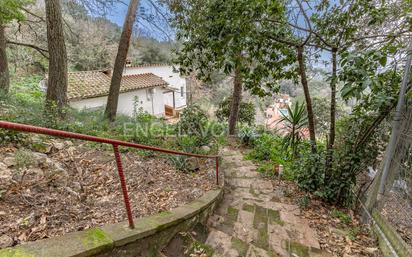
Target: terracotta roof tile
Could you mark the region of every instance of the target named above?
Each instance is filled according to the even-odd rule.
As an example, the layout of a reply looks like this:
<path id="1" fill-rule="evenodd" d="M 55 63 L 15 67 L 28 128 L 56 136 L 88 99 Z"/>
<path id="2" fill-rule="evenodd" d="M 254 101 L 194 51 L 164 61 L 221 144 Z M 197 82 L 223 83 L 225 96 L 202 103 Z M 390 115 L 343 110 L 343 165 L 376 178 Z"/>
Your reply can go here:
<path id="1" fill-rule="evenodd" d="M 68 100 L 74 100 L 90 98 L 108 95 L 110 86 L 111 78 L 102 71 L 85 71 L 81 72 L 70 72 L 68 75 Z M 168 83 L 163 80 L 159 77 L 151 73 L 144 73 L 146 74 L 130 75 L 123 76 L 120 91 L 122 93 L 144 88 L 147 88 L 160 86 L 167 87 Z"/>

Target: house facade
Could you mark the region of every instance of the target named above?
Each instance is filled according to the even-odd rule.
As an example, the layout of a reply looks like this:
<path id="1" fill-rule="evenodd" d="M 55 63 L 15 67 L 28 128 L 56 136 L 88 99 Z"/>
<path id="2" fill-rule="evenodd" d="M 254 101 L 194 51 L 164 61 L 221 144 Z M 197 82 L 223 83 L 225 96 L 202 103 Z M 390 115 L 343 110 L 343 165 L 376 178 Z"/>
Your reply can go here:
<path id="1" fill-rule="evenodd" d="M 124 71 L 124 75 L 135 75 L 147 73 L 151 73 L 159 77 L 168 83 L 170 87 L 175 91 L 166 93 L 165 98 L 165 104 L 172 107 L 177 110 L 185 108 L 187 103 L 187 78 L 183 77 L 177 72 L 175 72 L 173 66 L 161 64 L 149 64 L 151 65 L 129 66 L 125 67 Z"/>
<path id="2" fill-rule="evenodd" d="M 117 113 L 132 116 L 137 110 L 141 110 L 150 114 L 160 117 L 173 116 L 179 110 L 186 106 L 186 94 L 181 92 L 185 92 L 186 85 L 184 78 L 181 78 L 179 74 L 174 72 L 172 66 L 162 65 L 154 65 L 152 66 L 126 67 L 125 68 L 121 84 Z M 70 106 L 77 109 L 95 109 L 104 107 L 106 105 L 111 81 L 111 70 L 94 71 L 74 72 L 69 73 L 68 98 Z"/>

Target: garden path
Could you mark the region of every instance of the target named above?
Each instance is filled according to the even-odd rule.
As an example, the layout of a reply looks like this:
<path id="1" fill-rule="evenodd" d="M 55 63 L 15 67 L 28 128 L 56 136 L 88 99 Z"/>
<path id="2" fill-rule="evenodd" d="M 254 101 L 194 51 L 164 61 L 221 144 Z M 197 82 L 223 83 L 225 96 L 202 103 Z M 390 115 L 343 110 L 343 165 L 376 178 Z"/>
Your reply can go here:
<path id="1" fill-rule="evenodd" d="M 314 230 L 309 227 L 308 221 L 301 217 L 299 206 L 282 203 L 282 194 L 277 192 L 270 181 L 262 178 L 256 170 L 256 166 L 250 161 L 246 161 L 238 150 L 229 149 L 223 149 L 223 167 L 225 174 L 225 195 L 223 200 L 213 216 L 208 220 L 209 232 L 206 244 L 214 248 L 214 257 L 234 257 L 238 256 L 251 257 L 287 256 L 302 257 L 314 257 L 329 256 L 321 249 Z"/>

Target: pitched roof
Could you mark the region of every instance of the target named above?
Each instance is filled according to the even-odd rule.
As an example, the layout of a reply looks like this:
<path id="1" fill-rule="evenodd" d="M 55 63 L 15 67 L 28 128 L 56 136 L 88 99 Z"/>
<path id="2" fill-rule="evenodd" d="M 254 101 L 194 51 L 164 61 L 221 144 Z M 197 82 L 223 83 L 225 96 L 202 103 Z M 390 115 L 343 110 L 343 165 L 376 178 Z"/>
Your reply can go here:
<path id="1" fill-rule="evenodd" d="M 162 63 L 154 63 L 152 64 L 142 64 L 136 65 L 126 66 L 126 68 L 137 68 L 154 67 L 162 67 L 173 66 L 172 64 Z"/>
<path id="2" fill-rule="evenodd" d="M 92 98 L 102 96 L 107 96 L 109 93 L 111 77 L 103 71 L 83 71 L 81 72 L 70 72 L 68 75 L 68 100 L 74 100 Z M 167 87 L 168 83 L 159 77 L 151 73 L 144 73 L 146 74 L 130 75 L 123 76 L 120 89 L 121 93 L 132 91 L 139 89 L 155 87 L 160 86 Z"/>

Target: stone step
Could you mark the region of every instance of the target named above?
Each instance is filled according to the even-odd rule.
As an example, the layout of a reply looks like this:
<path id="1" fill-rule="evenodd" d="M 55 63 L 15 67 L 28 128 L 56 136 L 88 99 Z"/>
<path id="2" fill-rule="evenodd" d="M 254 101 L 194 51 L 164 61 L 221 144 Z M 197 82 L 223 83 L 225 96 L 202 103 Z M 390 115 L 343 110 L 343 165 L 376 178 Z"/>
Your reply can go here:
<path id="1" fill-rule="evenodd" d="M 307 220 L 301 217 L 301 212 L 298 206 L 281 202 L 282 194 L 274 190 L 272 182 L 262 178 L 256 170 L 256 166 L 252 162 L 244 160 L 240 153 L 224 157 L 226 187 L 231 188 L 225 195 L 214 215 L 209 218 L 208 225 L 210 232 L 205 243 L 215 249 L 214 257 L 230 257 L 234 256 L 249 257 L 271 257 L 275 256 L 322 257 L 330 256 L 325 252 L 320 250 L 320 246 L 314 230 L 310 228 Z"/>
<path id="2" fill-rule="evenodd" d="M 257 172 L 255 166 L 242 166 L 235 169 L 231 169 L 226 171 L 225 173 L 225 177 L 228 178 L 259 178 L 261 177 L 260 173 Z"/>
<path id="3" fill-rule="evenodd" d="M 215 249 L 213 256 L 218 257 L 269 257 L 278 256 L 273 253 L 271 253 L 252 244 L 248 244 L 240 239 L 218 230 L 212 230 L 209 235 L 205 243 Z"/>
<path id="4" fill-rule="evenodd" d="M 259 190 L 267 192 L 272 192 L 274 189 L 272 184 L 270 181 L 259 178 L 232 178 L 228 177 L 230 178 L 225 178 L 225 182 L 230 186 L 231 186 L 235 188 L 250 188 L 253 190 Z"/>

